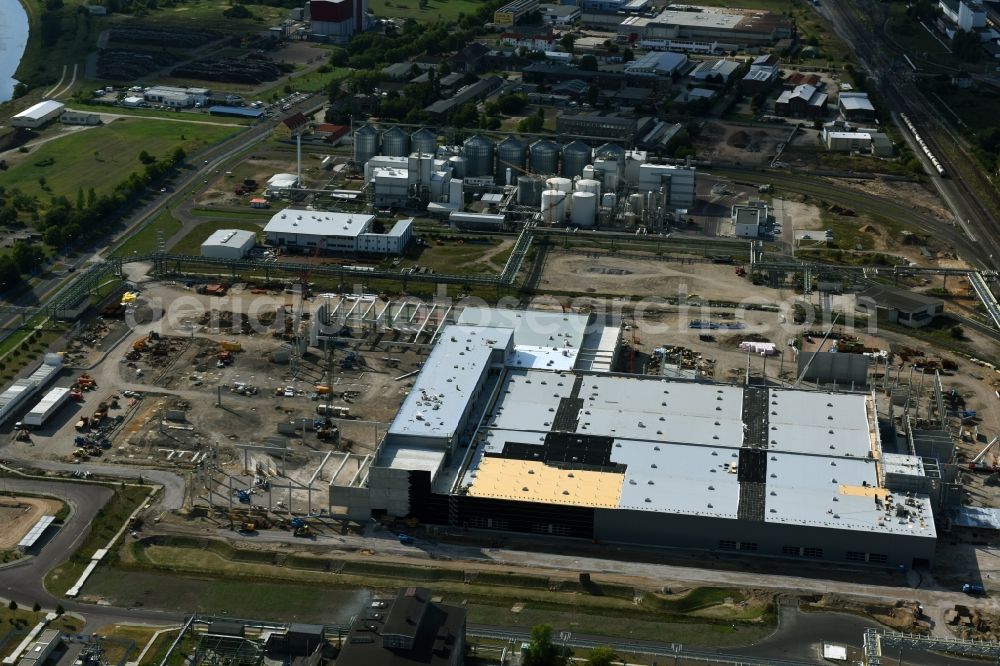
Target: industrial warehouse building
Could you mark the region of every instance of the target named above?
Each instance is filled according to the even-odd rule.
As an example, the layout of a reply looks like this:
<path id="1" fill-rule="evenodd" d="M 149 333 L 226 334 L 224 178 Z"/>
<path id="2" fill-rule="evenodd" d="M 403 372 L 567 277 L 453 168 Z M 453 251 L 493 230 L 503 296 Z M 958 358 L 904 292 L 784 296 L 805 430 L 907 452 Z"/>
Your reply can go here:
<path id="1" fill-rule="evenodd" d="M 45 100 L 34 105 L 18 113 L 11 117 L 8 124 L 12 127 L 32 129 L 37 129 L 57 118 L 64 112 L 65 108 L 64 104 L 53 100 Z"/>
<path id="2" fill-rule="evenodd" d="M 740 47 L 770 45 L 780 39 L 792 37 L 792 24 L 784 17 L 767 11 L 696 6 L 685 6 L 665 10 L 655 17 L 641 16 L 629 16 L 619 23 L 618 33 L 631 42 L 639 42 L 642 47 L 666 50 L 731 50 L 731 45 Z"/>
<path id="3" fill-rule="evenodd" d="M 311 0 L 307 5 L 309 13 L 310 26 L 309 33 L 311 39 L 336 43 L 346 43 L 355 35 L 365 31 L 368 26 L 368 15 L 367 0 Z"/>
<path id="4" fill-rule="evenodd" d="M 445 327 L 375 455 L 366 484 L 330 487 L 332 503 L 360 519 L 372 512 L 415 517 L 426 523 L 666 547 L 907 568 L 931 563 L 937 535 L 929 496 L 897 486 L 884 470 L 875 396 L 868 393 L 795 390 L 593 372 L 578 365 L 579 351 L 595 333 L 616 349 L 621 336 L 604 337 L 602 324 L 568 315 L 526 312 L 519 321 L 486 315 Z"/>
<path id="5" fill-rule="evenodd" d="M 264 228 L 264 233 L 269 244 L 293 252 L 357 253 L 368 254 L 401 254 L 412 239 L 413 219 L 397 221 L 387 233 L 372 233 L 374 215 L 286 209 L 275 214 Z"/>
<path id="6" fill-rule="evenodd" d="M 257 237 L 255 233 L 247 230 L 221 229 L 213 233 L 201 244 L 200 251 L 201 256 L 222 259 L 243 259 L 256 245 Z"/>

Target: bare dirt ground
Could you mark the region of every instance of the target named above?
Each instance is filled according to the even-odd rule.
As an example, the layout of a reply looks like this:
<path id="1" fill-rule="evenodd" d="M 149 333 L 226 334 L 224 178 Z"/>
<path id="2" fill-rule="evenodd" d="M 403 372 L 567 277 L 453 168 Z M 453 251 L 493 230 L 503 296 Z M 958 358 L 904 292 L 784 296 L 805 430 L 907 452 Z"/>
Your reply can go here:
<path id="1" fill-rule="evenodd" d="M 764 164 L 775 154 L 778 144 L 783 142 L 790 132 L 791 128 L 748 127 L 715 121 L 708 123 L 704 128 L 696 143 L 699 158 L 724 162 L 734 162 L 738 164 Z"/>
<path id="2" fill-rule="evenodd" d="M 943 206 L 937 196 L 927 191 L 924 187 L 917 183 L 901 181 L 887 181 L 883 179 L 868 179 L 864 180 L 838 179 L 834 181 L 839 186 L 847 186 L 872 195 L 904 202 L 916 209 L 950 222 L 954 216 Z"/>
<path id="3" fill-rule="evenodd" d="M 589 293 L 640 297 L 651 296 L 666 298 L 694 298 L 733 301 L 746 299 L 775 300 L 782 297 L 782 292 L 765 287 L 758 287 L 736 275 L 732 266 L 703 263 L 682 264 L 653 258 L 641 259 L 596 254 L 590 255 L 550 253 L 546 260 L 541 280 L 541 287 L 546 290 L 573 292 L 584 290 Z"/>
<path id="4" fill-rule="evenodd" d="M 4 525 L 0 532 L 0 551 L 13 549 L 37 521 L 41 517 L 45 515 L 55 515 L 62 507 L 62 503 L 58 500 L 43 498 L 19 497 L 0 497 L 0 525 Z"/>
<path id="5" fill-rule="evenodd" d="M 792 228 L 799 230 L 819 230 L 824 228 L 820 210 L 817 206 L 810 204 L 784 199 L 782 205 L 785 224 L 791 224 Z"/>

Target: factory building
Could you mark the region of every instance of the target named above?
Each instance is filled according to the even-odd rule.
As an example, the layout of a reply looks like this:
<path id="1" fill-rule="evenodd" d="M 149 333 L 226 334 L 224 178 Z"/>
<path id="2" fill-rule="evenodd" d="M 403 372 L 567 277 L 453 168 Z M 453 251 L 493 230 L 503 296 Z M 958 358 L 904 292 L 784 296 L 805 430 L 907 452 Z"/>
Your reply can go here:
<path id="1" fill-rule="evenodd" d="M 752 95 L 768 90 L 776 84 L 780 71 L 780 61 L 777 55 L 760 55 L 753 60 L 749 70 L 740 82 L 741 89 L 745 94 Z"/>
<path id="2" fill-rule="evenodd" d="M 684 42 L 707 43 L 719 42 L 721 46 L 736 45 L 741 47 L 770 45 L 780 39 L 789 38 L 793 36 L 793 25 L 785 18 L 767 11 L 758 10 L 693 6 L 687 6 L 683 8 L 665 10 L 655 17 L 639 16 L 630 16 L 621 21 L 617 32 L 628 42 L 640 42 L 649 49 L 658 42 Z"/>
<path id="3" fill-rule="evenodd" d="M 45 100 L 34 105 L 16 114 L 10 118 L 8 124 L 12 127 L 32 129 L 36 129 L 41 127 L 60 116 L 65 111 L 65 105 L 59 102 L 52 100 Z"/>
<path id="4" fill-rule="evenodd" d="M 655 77 L 662 77 L 681 76 L 691 69 L 688 57 L 683 53 L 651 51 L 625 65 L 625 73 L 632 76 Z"/>
<path id="5" fill-rule="evenodd" d="M 609 113 L 594 112 L 590 113 L 564 113 L 558 115 L 556 121 L 557 134 L 590 137 L 596 137 L 631 142 L 634 137 L 640 129 L 638 119 L 632 116 Z"/>
<path id="6" fill-rule="evenodd" d="M 460 314 L 458 323 L 445 327 L 375 455 L 366 484 L 330 487 L 331 503 L 360 518 L 373 510 L 456 528 L 481 528 L 634 544 L 896 568 L 928 565 L 933 557 L 936 537 L 930 498 L 921 492 L 900 491 L 887 486 L 875 395 L 861 392 L 813 391 L 612 374 L 584 369 L 580 352 L 595 337 L 616 349 L 621 336 L 615 327 L 576 314 L 475 310 Z"/>
<path id="7" fill-rule="evenodd" d="M 185 108 L 197 105 L 204 106 L 210 101 L 211 91 L 205 88 L 186 88 L 167 86 L 153 86 L 144 92 L 144 97 L 147 102 L 174 108 Z"/>
<path id="8" fill-rule="evenodd" d="M 790 116 L 812 118 L 820 118 L 826 114 L 826 106 L 828 94 L 809 84 L 800 84 L 789 90 L 782 91 L 775 103 L 775 113 L 780 116 Z"/>
<path id="9" fill-rule="evenodd" d="M 92 113 L 70 110 L 66 110 L 59 116 L 59 120 L 62 124 L 75 125 L 94 126 L 102 124 L 101 116 L 96 113 Z"/>
<path id="10" fill-rule="evenodd" d="M 746 204 L 737 204 L 732 207 L 732 221 L 734 225 L 734 233 L 738 238 L 758 238 L 767 220 L 767 205 L 761 201 L 753 201 Z"/>
<path id="11" fill-rule="evenodd" d="M 227 229 L 222 229 L 214 232 L 200 246 L 200 256 L 223 259 L 243 259 L 256 245 L 257 238 L 255 233 L 247 230 Z"/>
<path id="12" fill-rule="evenodd" d="M 640 193 L 662 193 L 668 196 L 665 202 L 670 208 L 685 209 L 693 207 L 696 195 L 695 190 L 695 180 L 696 170 L 692 168 L 645 163 L 639 165 L 637 188 Z"/>
<path id="13" fill-rule="evenodd" d="M 869 98 L 868 93 L 854 92 L 841 92 L 838 99 L 838 109 L 845 120 L 851 122 L 874 122 L 876 117 L 875 109 Z"/>
<path id="14" fill-rule="evenodd" d="M 534 12 L 538 11 L 539 7 L 539 0 L 514 0 L 504 5 L 494 12 L 494 23 L 506 26 L 513 26 L 521 19 Z"/>
<path id="15" fill-rule="evenodd" d="M 387 234 L 372 233 L 374 215 L 302 210 L 288 208 L 275 214 L 264 228 L 264 233 L 269 244 L 291 252 L 307 252 L 383 254 L 401 254 L 412 237 L 412 220 L 404 220 L 396 223 Z"/>
<path id="16" fill-rule="evenodd" d="M 28 377 L 17 380 L 9 387 L 0 394 L 0 425 L 8 419 L 35 394 L 55 378 L 62 369 L 63 361 L 62 356 L 55 354 L 46 354 L 40 366 Z"/>
<path id="17" fill-rule="evenodd" d="M 308 6 L 310 25 L 308 36 L 312 39 L 334 43 L 346 43 L 355 35 L 364 32 L 368 26 L 368 13 L 367 0 L 310 0 Z"/>

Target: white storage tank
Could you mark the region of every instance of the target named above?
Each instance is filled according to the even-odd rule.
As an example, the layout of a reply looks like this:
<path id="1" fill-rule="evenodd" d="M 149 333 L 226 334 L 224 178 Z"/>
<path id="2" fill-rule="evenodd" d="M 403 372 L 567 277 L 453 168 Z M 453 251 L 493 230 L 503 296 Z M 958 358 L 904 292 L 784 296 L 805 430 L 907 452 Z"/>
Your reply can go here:
<path id="1" fill-rule="evenodd" d="M 609 191 L 616 191 L 618 186 L 620 170 L 620 166 L 617 161 L 601 158 L 594 161 L 594 178 L 602 181 L 604 190 Z"/>
<path id="2" fill-rule="evenodd" d="M 629 204 L 631 211 L 640 216 L 643 210 L 644 195 L 640 193 L 634 193 L 629 196 Z"/>
<path id="3" fill-rule="evenodd" d="M 572 223 L 580 227 L 593 227 L 595 222 L 597 203 L 597 196 L 595 193 L 586 191 L 576 191 L 572 197 L 571 216 Z"/>
<path id="4" fill-rule="evenodd" d="M 546 180 L 545 183 L 548 190 L 556 190 L 568 194 L 572 192 L 573 186 L 573 181 L 568 178 L 560 177 L 554 177 Z"/>
<path id="5" fill-rule="evenodd" d="M 583 168 L 582 174 L 583 179 L 594 179 L 594 165 L 588 165 Z"/>
<path id="6" fill-rule="evenodd" d="M 452 170 L 452 173 L 455 178 L 461 179 L 465 177 L 466 167 L 466 161 L 464 157 L 457 155 L 449 158 L 448 163 Z"/>
<path id="7" fill-rule="evenodd" d="M 589 192 L 599 197 L 601 190 L 601 184 L 599 181 L 591 179 L 582 179 L 578 181 L 577 180 L 575 188 L 577 192 Z"/>
<path id="8" fill-rule="evenodd" d="M 617 203 L 617 196 L 613 193 L 605 193 L 602 198 L 602 207 L 613 209 Z"/>
<path id="9" fill-rule="evenodd" d="M 541 211 L 545 224 L 551 225 L 556 224 L 560 224 L 564 222 L 569 194 L 560 190 L 548 189 L 541 192 Z"/>

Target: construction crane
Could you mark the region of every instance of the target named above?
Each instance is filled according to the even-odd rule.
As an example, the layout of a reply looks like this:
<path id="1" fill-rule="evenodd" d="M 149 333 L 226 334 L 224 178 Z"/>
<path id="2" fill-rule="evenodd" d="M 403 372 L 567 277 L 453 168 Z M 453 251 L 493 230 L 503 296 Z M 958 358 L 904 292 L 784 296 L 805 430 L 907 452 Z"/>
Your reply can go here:
<path id="1" fill-rule="evenodd" d="M 798 388 L 803 379 L 807 373 L 813 359 L 817 356 L 815 355 L 821 352 L 827 341 L 832 333 L 835 326 L 840 316 L 839 312 L 835 316 L 815 353 L 807 361 L 792 387 L 793 389 Z"/>

